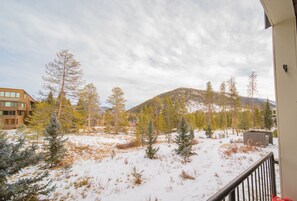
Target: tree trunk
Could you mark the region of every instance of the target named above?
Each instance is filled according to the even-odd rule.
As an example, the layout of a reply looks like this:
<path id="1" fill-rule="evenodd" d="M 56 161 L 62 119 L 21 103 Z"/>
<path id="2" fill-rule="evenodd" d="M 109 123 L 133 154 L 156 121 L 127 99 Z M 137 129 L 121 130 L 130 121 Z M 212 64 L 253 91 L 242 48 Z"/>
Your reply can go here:
<path id="1" fill-rule="evenodd" d="M 64 95 L 64 88 L 65 82 L 66 66 L 65 62 L 64 60 L 63 73 L 62 82 L 61 86 L 60 97 L 59 108 L 58 112 L 57 119 L 60 120 L 60 118 L 62 107 Z"/>

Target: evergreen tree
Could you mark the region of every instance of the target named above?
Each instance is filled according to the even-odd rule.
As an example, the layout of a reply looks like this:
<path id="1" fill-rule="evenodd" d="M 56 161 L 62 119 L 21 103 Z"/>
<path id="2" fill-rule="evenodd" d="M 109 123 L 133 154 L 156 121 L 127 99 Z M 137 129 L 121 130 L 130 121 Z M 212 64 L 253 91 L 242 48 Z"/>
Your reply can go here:
<path id="1" fill-rule="evenodd" d="M 39 141 L 39 137 L 44 135 L 44 131 L 50 120 L 50 115 L 53 111 L 53 107 L 55 106 L 50 105 L 47 101 L 43 101 L 41 102 L 37 102 L 34 104 L 34 108 L 31 115 L 28 116 L 28 123 L 29 123 L 28 127 L 31 132 L 35 134 L 37 143 Z"/>
<path id="2" fill-rule="evenodd" d="M 60 119 L 58 119 L 59 122 L 61 126 L 61 131 L 66 133 L 74 130 L 78 130 L 78 128 L 82 125 L 83 119 L 83 118 L 77 109 L 74 108 L 68 98 L 67 100 L 65 96 L 62 100 L 63 101 L 62 108 L 60 115 Z M 59 94 L 57 104 L 59 107 L 60 103 L 60 96 Z"/>
<path id="3" fill-rule="evenodd" d="M 195 113 L 196 119 L 195 117 L 196 121 L 196 124 L 199 130 L 202 130 L 205 126 L 205 115 L 203 111 L 198 111 Z"/>
<path id="4" fill-rule="evenodd" d="M 241 112 L 240 115 L 239 127 L 240 129 L 245 131 L 249 129 L 250 127 L 250 118 L 249 111 L 246 107 L 246 110 Z"/>
<path id="5" fill-rule="evenodd" d="M 206 108 L 205 110 L 207 114 L 207 127 L 211 127 L 211 126 L 213 119 L 213 105 L 214 99 L 213 101 L 214 96 L 214 92 L 212 87 L 211 82 L 207 82 L 206 86 L 206 90 L 205 95 L 204 104 Z"/>
<path id="6" fill-rule="evenodd" d="M 36 146 L 34 145 L 28 147 L 25 144 L 24 138 L 20 138 L 17 143 L 8 142 L 5 131 L 0 130 L 0 200 L 14 200 L 18 201 L 27 200 L 37 200 L 39 195 L 46 195 L 53 190 L 53 187 L 50 187 L 50 181 L 45 182 L 45 180 L 48 176 L 48 172 L 39 173 L 33 177 L 29 177 L 21 178 L 14 182 L 8 182 L 8 178 L 15 176 L 25 168 L 32 165 L 36 165 L 42 157 L 36 153 Z"/>
<path id="7" fill-rule="evenodd" d="M 96 87 L 91 83 L 92 84 L 87 84 L 81 92 L 80 95 L 80 99 L 82 107 L 85 111 L 85 112 L 83 113 L 87 115 L 83 117 L 86 119 L 87 119 L 87 128 L 89 132 L 91 129 L 91 120 L 97 118 L 98 120 L 99 108 L 99 95 L 98 95 Z"/>
<path id="8" fill-rule="evenodd" d="M 255 95 L 257 92 L 257 74 L 253 71 L 249 77 L 249 82 L 247 91 L 248 93 L 248 97 L 252 98 L 251 99 L 251 107 L 252 113 L 251 117 L 252 115 L 251 122 L 251 127 L 254 128 L 255 122 L 254 124 L 255 120 L 254 113 L 255 108 L 254 99 Z"/>
<path id="9" fill-rule="evenodd" d="M 220 128 L 222 128 L 225 134 L 226 132 L 227 134 L 227 120 L 226 107 L 227 103 L 226 90 L 226 86 L 225 82 L 222 82 L 220 86 L 219 100 L 221 111 L 219 117 L 220 115 Z"/>
<path id="10" fill-rule="evenodd" d="M 62 160 L 66 151 L 65 147 L 64 149 L 64 144 L 66 140 L 67 139 L 63 139 L 63 137 L 61 133 L 61 127 L 55 115 L 52 115 L 49 123 L 45 131 L 45 141 L 47 141 L 48 142 L 44 145 L 45 151 L 45 161 L 48 163 L 49 167 L 53 167 L 59 165 L 59 164 Z"/>
<path id="11" fill-rule="evenodd" d="M 155 137 L 154 134 L 154 130 L 152 120 L 150 120 L 148 125 L 146 133 L 146 137 L 145 142 L 147 146 L 146 149 L 146 155 L 149 159 L 153 159 L 156 158 L 156 154 L 159 149 L 160 148 L 154 148 L 153 146 L 156 142 L 157 138 L 157 134 Z"/>
<path id="12" fill-rule="evenodd" d="M 272 110 L 271 112 L 269 100 L 267 99 L 264 112 L 264 127 L 269 130 L 271 130 L 271 129 L 273 125 Z"/>
<path id="13" fill-rule="evenodd" d="M 156 96 L 156 97 L 153 98 L 152 103 L 153 115 L 152 119 L 153 117 L 153 122 L 155 129 L 158 135 L 160 133 L 162 129 L 161 127 L 163 126 L 161 121 L 163 120 L 159 117 L 161 117 L 162 107 L 162 102 L 160 98 Z"/>
<path id="14" fill-rule="evenodd" d="M 264 128 L 264 118 L 261 111 L 258 107 L 255 107 L 254 114 L 254 128 L 260 129 Z"/>
<path id="15" fill-rule="evenodd" d="M 207 137 L 208 138 L 212 138 L 213 133 L 210 125 L 208 125 L 207 128 L 204 129 L 205 133 L 205 134 Z"/>
<path id="16" fill-rule="evenodd" d="M 62 112 L 64 103 L 63 99 L 67 97 L 77 97 L 79 89 L 82 84 L 82 72 L 80 63 L 74 59 L 74 56 L 67 50 L 62 50 L 56 54 L 56 58 L 51 62 L 46 65 L 45 76 L 43 76 L 44 84 L 44 88 L 55 94 L 59 94 L 58 107 L 57 117 L 59 121 Z"/>
<path id="17" fill-rule="evenodd" d="M 120 126 L 121 119 L 121 113 L 125 111 L 125 104 L 126 100 L 124 98 L 124 93 L 122 89 L 118 87 L 116 87 L 112 89 L 112 95 L 108 97 L 108 104 L 109 102 L 112 106 L 112 113 L 111 113 L 114 125 L 114 133 L 117 135 L 121 128 Z"/>
<path id="18" fill-rule="evenodd" d="M 144 137 L 146 133 L 147 129 L 147 126 L 149 122 L 149 118 L 147 112 L 146 114 L 147 110 L 143 109 L 141 109 L 140 113 L 138 115 L 138 119 L 136 129 L 136 139 L 138 143 L 139 144 L 144 145 Z"/>
<path id="19" fill-rule="evenodd" d="M 52 92 L 53 91 L 50 91 L 45 101 L 47 103 L 52 106 L 54 106 L 56 103 L 56 101 Z"/>
<path id="20" fill-rule="evenodd" d="M 238 135 L 238 112 L 240 105 L 240 101 L 238 92 L 236 87 L 236 83 L 233 77 L 232 76 L 228 82 L 227 82 L 229 89 L 230 98 L 231 120 L 232 124 L 231 124 L 233 135 L 234 133 L 235 129 Z"/>
<path id="21" fill-rule="evenodd" d="M 182 117 L 179 124 L 178 129 L 178 134 L 175 139 L 175 143 L 177 143 L 178 147 L 176 150 L 175 148 L 175 152 L 181 156 L 184 162 L 190 162 L 190 156 L 194 154 L 192 151 L 192 141 L 194 138 L 193 132 L 191 132 L 191 127 L 190 129 L 184 117 Z"/>
<path id="22" fill-rule="evenodd" d="M 104 120 L 104 127 L 105 125 L 104 130 L 105 133 L 110 133 L 111 131 L 111 125 L 112 119 L 111 114 L 109 109 L 105 111 Z"/>

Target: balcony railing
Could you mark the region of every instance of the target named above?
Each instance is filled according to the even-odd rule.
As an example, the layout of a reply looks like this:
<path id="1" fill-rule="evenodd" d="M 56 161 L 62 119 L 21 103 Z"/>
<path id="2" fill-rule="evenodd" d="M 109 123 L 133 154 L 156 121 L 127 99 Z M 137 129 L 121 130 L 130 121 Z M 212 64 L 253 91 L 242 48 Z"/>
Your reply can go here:
<path id="1" fill-rule="evenodd" d="M 232 181 L 222 189 L 218 192 L 208 199 L 208 201 L 222 201 L 220 200 L 229 201 L 267 201 L 272 201 L 272 195 L 276 195 L 275 165 L 274 167 L 275 162 L 273 153 L 271 152 L 261 159 Z"/>

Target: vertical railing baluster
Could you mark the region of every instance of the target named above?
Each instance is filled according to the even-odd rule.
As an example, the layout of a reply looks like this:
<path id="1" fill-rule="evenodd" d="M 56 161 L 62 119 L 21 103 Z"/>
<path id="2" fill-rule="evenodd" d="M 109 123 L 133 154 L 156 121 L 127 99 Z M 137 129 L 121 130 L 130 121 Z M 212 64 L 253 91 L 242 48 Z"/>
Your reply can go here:
<path id="1" fill-rule="evenodd" d="M 272 186 L 273 194 L 276 195 L 277 194 L 276 189 L 276 185 L 275 172 L 274 161 L 274 157 L 272 154 L 271 161 L 271 165 L 272 169 L 271 167 L 272 181 Z"/>
<path id="2" fill-rule="evenodd" d="M 251 177 L 252 191 L 252 200 L 254 201 L 255 200 L 254 197 L 254 188 L 253 175 L 254 175 L 252 172 Z"/>
<path id="3" fill-rule="evenodd" d="M 269 180 L 269 176 L 268 163 L 267 165 L 268 161 L 266 159 L 265 163 L 266 177 L 265 175 L 266 179 L 267 187 L 266 185 L 267 193 L 267 197 L 269 201 L 271 200 L 271 196 L 269 192 L 269 183 L 270 185 Z"/>
<path id="4" fill-rule="evenodd" d="M 235 201 L 235 200 L 239 201 L 243 200 L 244 201 L 272 201 L 272 194 L 276 195 L 277 191 L 276 190 L 276 184 L 274 158 L 272 153 L 271 153 L 265 157 L 251 167 L 231 183 L 219 192 L 212 196 L 208 201 L 218 200 Z"/>
<path id="5" fill-rule="evenodd" d="M 235 197 L 236 199 L 235 194 L 235 189 L 229 194 L 228 199 L 230 201 L 235 201 L 236 200 Z"/>
<path id="6" fill-rule="evenodd" d="M 244 189 L 245 191 L 244 186 L 244 180 L 242 183 L 242 196 L 244 201 L 245 201 L 245 192 Z"/>
<path id="7" fill-rule="evenodd" d="M 255 171 L 255 185 L 256 197 L 256 201 L 258 201 L 258 191 L 257 178 L 257 171 Z"/>
<path id="8" fill-rule="evenodd" d="M 259 200 L 262 201 L 261 194 L 261 181 L 259 169 L 258 167 L 256 170 L 258 176 L 257 181 L 258 185 L 258 189 L 259 191 L 258 190 L 259 194 Z"/>
<path id="9" fill-rule="evenodd" d="M 248 201 L 250 201 L 250 184 L 249 179 L 250 181 L 250 176 L 248 176 L 247 179 L 248 195 Z"/>

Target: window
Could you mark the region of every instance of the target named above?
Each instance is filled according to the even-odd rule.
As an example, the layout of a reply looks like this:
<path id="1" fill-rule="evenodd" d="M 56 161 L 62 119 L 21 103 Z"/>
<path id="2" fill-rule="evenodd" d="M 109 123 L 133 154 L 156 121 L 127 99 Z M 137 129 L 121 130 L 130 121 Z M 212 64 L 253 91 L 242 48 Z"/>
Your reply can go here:
<path id="1" fill-rule="evenodd" d="M 15 92 L 11 92 L 10 96 L 11 94 L 11 97 L 16 97 L 16 93 Z"/>
<path id="2" fill-rule="evenodd" d="M 17 113 L 18 116 L 24 116 L 24 111 L 22 111 L 18 110 Z"/>
<path id="3" fill-rule="evenodd" d="M 4 93 L 5 94 L 2 90 L 0 93 L 1 98 L 2 97 L 4 97 Z"/>
<path id="4" fill-rule="evenodd" d="M 5 107 L 12 107 L 12 102 L 5 102 L 4 105 L 5 103 Z"/>
<path id="5" fill-rule="evenodd" d="M 15 119 L 5 119 L 5 124 L 7 125 L 11 125 L 15 124 Z"/>
<path id="6" fill-rule="evenodd" d="M 24 94 L 24 98 L 27 98 L 27 94 Z"/>
<path id="7" fill-rule="evenodd" d="M 0 116 L 4 115 L 3 114 L 3 111 L 0 111 Z"/>
<path id="8" fill-rule="evenodd" d="M 17 92 L 16 95 L 17 99 L 18 98 L 20 97 L 20 93 Z"/>
<path id="9" fill-rule="evenodd" d="M 15 111 L 3 111 L 3 115 L 15 115 Z"/>
<path id="10" fill-rule="evenodd" d="M 25 103 L 22 103 L 21 101 L 20 106 L 21 108 L 25 108 Z"/>
<path id="11" fill-rule="evenodd" d="M 18 103 L 16 102 L 4 102 L 4 106 L 7 107 L 17 107 L 18 105 Z M 3 102 L 1 105 L 3 106 Z"/>
<path id="12" fill-rule="evenodd" d="M 5 92 L 5 97 L 10 97 L 10 92 Z"/>

